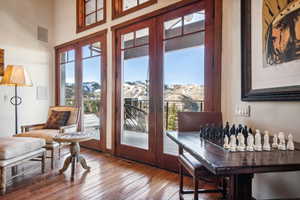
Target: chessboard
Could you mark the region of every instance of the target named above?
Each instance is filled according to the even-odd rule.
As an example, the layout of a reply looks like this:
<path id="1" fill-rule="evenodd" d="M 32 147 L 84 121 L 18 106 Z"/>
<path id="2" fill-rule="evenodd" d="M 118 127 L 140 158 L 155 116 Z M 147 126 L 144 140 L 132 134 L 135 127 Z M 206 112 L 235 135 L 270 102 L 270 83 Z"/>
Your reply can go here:
<path id="1" fill-rule="evenodd" d="M 229 125 L 228 121 L 223 128 L 223 125 L 208 124 L 200 128 L 200 138 L 205 140 L 221 148 L 226 151 L 231 152 L 252 152 L 275 151 L 283 151 L 290 150 L 288 151 L 300 150 L 300 145 L 293 142 L 293 136 L 290 134 L 286 137 L 284 133 L 274 134 L 274 136 L 270 136 L 268 131 L 265 131 L 263 135 L 257 129 L 255 135 L 250 127 L 249 129 L 246 125 L 241 125 L 236 126 L 235 124 Z M 272 144 L 269 142 L 272 141 Z"/>

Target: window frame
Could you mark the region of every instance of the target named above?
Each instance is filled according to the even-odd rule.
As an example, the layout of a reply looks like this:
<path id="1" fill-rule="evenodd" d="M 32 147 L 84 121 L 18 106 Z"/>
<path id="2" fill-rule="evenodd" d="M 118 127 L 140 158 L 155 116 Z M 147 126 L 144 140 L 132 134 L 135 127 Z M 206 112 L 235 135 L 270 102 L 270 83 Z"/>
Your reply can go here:
<path id="1" fill-rule="evenodd" d="M 120 75 L 118 72 L 120 68 L 120 31 L 126 32 L 126 28 L 130 32 L 130 26 L 132 25 L 141 23 L 147 20 L 165 15 L 165 18 L 159 18 L 162 19 L 178 15 L 179 11 L 184 13 L 186 10 L 190 11 L 196 7 L 192 5 L 205 4 L 206 21 L 205 22 L 205 29 L 207 33 L 204 41 L 209 44 L 207 47 L 207 51 L 205 55 L 205 63 L 206 67 L 204 73 L 206 78 L 205 83 L 206 87 L 204 92 L 205 102 L 205 111 L 216 112 L 221 112 L 221 74 L 222 64 L 221 60 L 222 50 L 222 0 L 182 0 L 182 1 L 138 17 L 116 25 L 111 28 L 113 38 L 112 43 L 113 56 L 112 71 L 114 82 L 113 80 L 112 107 L 112 120 L 114 123 L 112 127 L 112 152 L 114 155 L 118 155 L 118 145 L 117 141 L 120 135 L 119 126 L 119 114 L 120 110 L 117 105 L 120 97 L 117 91 L 119 90 L 120 84 Z M 157 156 L 156 163 L 151 163 L 165 169 L 176 171 L 177 169 L 174 168 L 177 157 L 163 154 L 163 134 L 158 134 L 157 146 L 155 149 Z M 154 40 L 158 41 L 162 39 L 163 31 L 161 28 L 156 28 L 158 33 Z M 156 95 L 156 102 L 160 102 L 162 100 L 161 95 Z M 163 120 L 158 120 L 161 124 L 157 123 L 157 129 L 161 129 Z M 161 57 L 162 56 L 159 52 L 155 55 L 159 58 L 157 62 L 162 60 Z M 162 107 L 157 108 L 158 112 L 163 111 Z M 157 91 L 157 94 L 162 94 L 162 91 Z M 162 66 L 162 62 L 159 62 L 158 66 Z M 156 49 L 163 49 L 161 46 Z M 159 113 L 157 116 L 161 116 Z"/>
<path id="2" fill-rule="evenodd" d="M 103 20 L 101 20 L 92 24 L 88 25 L 85 24 L 85 20 L 87 15 L 85 13 L 85 0 L 76 0 L 76 33 L 82 32 L 89 29 L 93 28 L 102 24 L 106 23 L 106 0 L 103 0 L 103 9 L 102 7 L 103 13 Z M 97 7 L 95 12 L 97 13 Z"/>
<path id="3" fill-rule="evenodd" d="M 103 30 L 87 36 L 82 37 L 72 41 L 54 47 L 55 53 L 55 105 L 58 106 L 60 105 L 60 93 L 61 95 L 60 86 L 61 82 L 60 63 L 60 54 L 69 50 L 75 49 L 75 107 L 79 107 L 82 108 L 80 105 L 83 99 L 81 95 L 81 87 L 80 83 L 82 83 L 82 54 L 81 47 L 86 44 L 101 41 L 102 48 L 103 50 L 102 54 L 101 67 L 101 84 L 103 88 L 103 92 L 101 94 L 101 114 L 102 118 L 100 122 L 100 143 L 92 141 L 93 140 L 81 143 L 87 147 L 106 152 L 110 151 L 107 147 L 106 137 L 107 117 L 107 66 L 107 51 L 108 53 L 107 44 L 107 29 Z M 83 108 L 81 112 L 79 128 L 80 130 L 83 125 L 81 119 L 82 121 Z"/>
<path id="4" fill-rule="evenodd" d="M 149 1 L 138 5 L 134 7 L 130 8 L 127 10 L 123 11 L 123 0 L 112 0 L 112 19 L 115 19 L 129 14 L 137 11 L 141 9 L 145 8 L 154 4 L 157 3 L 157 0 L 149 0 Z"/>

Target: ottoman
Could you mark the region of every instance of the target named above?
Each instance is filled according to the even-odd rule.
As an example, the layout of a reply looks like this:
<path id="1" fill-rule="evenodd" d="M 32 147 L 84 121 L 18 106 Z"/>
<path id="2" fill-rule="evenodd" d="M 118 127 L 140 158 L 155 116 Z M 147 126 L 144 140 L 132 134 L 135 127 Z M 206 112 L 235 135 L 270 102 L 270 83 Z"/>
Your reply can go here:
<path id="1" fill-rule="evenodd" d="M 41 169 L 43 174 L 45 170 L 45 164 L 46 150 L 42 147 L 45 146 L 45 139 L 33 138 L 11 137 L 0 137 L 0 190 L 3 195 L 6 191 L 6 184 L 7 180 L 6 177 L 6 173 L 8 168 L 16 166 L 25 162 L 26 161 L 37 158 L 42 158 L 37 160 L 41 161 Z"/>

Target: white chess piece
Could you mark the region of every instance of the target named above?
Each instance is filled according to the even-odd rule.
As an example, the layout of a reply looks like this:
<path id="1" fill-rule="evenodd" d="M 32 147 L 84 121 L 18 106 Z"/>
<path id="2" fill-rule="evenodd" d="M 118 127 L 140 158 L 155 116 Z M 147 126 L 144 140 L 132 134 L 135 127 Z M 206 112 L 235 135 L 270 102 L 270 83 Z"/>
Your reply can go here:
<path id="1" fill-rule="evenodd" d="M 272 148 L 277 149 L 278 147 L 278 138 L 277 134 L 274 134 L 273 139 Z"/>
<path id="2" fill-rule="evenodd" d="M 245 138 L 243 134 L 241 133 L 239 133 L 237 137 L 238 141 L 238 145 L 237 150 L 240 151 L 245 151 L 246 146 L 245 145 Z"/>
<path id="3" fill-rule="evenodd" d="M 282 132 L 281 131 L 278 135 L 279 141 L 278 149 L 281 150 L 286 150 L 286 147 L 285 134 Z"/>
<path id="4" fill-rule="evenodd" d="M 235 152 L 236 150 L 237 143 L 236 136 L 235 135 L 231 135 L 230 138 L 230 144 L 229 142 L 230 147 L 230 151 Z"/>
<path id="5" fill-rule="evenodd" d="M 229 139 L 227 135 L 225 135 L 224 139 L 224 143 L 223 147 L 226 149 L 229 149 L 230 147 L 229 143 Z"/>
<path id="6" fill-rule="evenodd" d="M 249 132 L 247 139 L 247 146 L 246 150 L 249 151 L 254 151 L 254 138 L 252 134 L 250 133 Z"/>
<path id="7" fill-rule="evenodd" d="M 264 138 L 263 150 L 268 151 L 272 150 L 271 149 L 269 141 L 269 132 L 267 131 L 265 131 Z"/>
<path id="8" fill-rule="evenodd" d="M 291 134 L 288 135 L 287 149 L 293 151 L 295 150 L 294 142 L 293 141 L 293 135 Z"/>
<path id="9" fill-rule="evenodd" d="M 255 143 L 254 147 L 255 151 L 262 151 L 261 136 L 260 131 L 258 130 L 256 130 L 255 139 Z"/>

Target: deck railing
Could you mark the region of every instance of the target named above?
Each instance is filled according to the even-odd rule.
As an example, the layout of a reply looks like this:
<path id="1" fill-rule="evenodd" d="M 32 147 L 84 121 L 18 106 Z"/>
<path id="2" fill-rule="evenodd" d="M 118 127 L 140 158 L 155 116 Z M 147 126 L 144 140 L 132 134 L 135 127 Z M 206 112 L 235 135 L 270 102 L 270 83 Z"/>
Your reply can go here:
<path id="1" fill-rule="evenodd" d="M 149 100 L 139 100 L 135 98 L 125 98 L 124 105 L 124 128 L 127 130 L 146 132 L 148 132 L 148 124 L 149 104 Z M 203 111 L 204 107 L 204 100 L 197 100 L 187 99 L 185 100 L 164 100 L 164 126 L 165 130 L 177 130 L 177 113 L 182 111 L 195 112 L 199 112 Z M 72 105 L 75 101 L 72 99 L 66 99 L 68 104 Z M 91 111 L 87 112 L 90 114 L 99 112 L 95 110 L 95 112 Z M 90 100 L 87 102 L 91 103 L 93 101 L 100 101 L 98 100 Z"/>
<path id="2" fill-rule="evenodd" d="M 146 132 L 148 123 L 149 104 L 149 100 L 140 100 L 132 98 L 126 98 L 124 103 L 125 111 L 125 118 L 124 116 L 125 124 L 125 128 L 129 127 L 129 130 L 133 130 L 138 131 L 133 128 L 137 128 L 140 132 L 143 127 Z M 177 113 L 184 111 L 195 112 L 199 112 L 203 111 L 204 107 L 204 100 L 193 100 L 190 99 L 186 100 L 164 100 L 164 125 L 166 130 L 177 130 Z M 138 125 L 136 127 L 132 126 L 133 122 L 137 122 L 140 121 L 140 124 L 134 123 Z"/>

